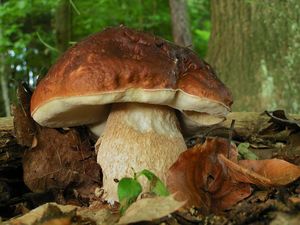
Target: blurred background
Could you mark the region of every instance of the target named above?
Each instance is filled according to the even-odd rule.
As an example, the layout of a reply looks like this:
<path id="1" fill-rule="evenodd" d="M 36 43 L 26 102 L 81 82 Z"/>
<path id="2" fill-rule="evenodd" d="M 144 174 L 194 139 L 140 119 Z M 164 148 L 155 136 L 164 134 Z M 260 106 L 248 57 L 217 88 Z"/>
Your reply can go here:
<path id="1" fill-rule="evenodd" d="M 125 25 L 129 27 L 149 32 L 181 45 L 192 48 L 198 55 L 213 66 L 221 80 L 231 89 L 234 96 L 233 111 L 258 111 L 278 109 L 284 109 L 288 112 L 299 113 L 300 103 L 299 89 L 300 85 L 300 0 L 294 0 L 198 0 L 30 0 L 0 0 L 0 116 L 10 116 L 10 105 L 16 102 L 16 87 L 20 81 L 25 81 L 33 88 L 39 76 L 44 76 L 50 67 L 65 50 L 88 35 L 98 32 L 109 26 Z"/>

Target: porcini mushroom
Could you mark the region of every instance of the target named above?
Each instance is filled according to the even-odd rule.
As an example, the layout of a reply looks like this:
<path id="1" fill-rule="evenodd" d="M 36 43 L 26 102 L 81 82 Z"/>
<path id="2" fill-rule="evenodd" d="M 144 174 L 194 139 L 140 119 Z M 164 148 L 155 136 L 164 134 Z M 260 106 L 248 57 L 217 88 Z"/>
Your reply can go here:
<path id="1" fill-rule="evenodd" d="M 180 47 L 155 36 L 135 31 L 125 27 L 107 29 L 87 38 L 69 49 L 50 70 L 45 78 L 40 81 L 31 99 L 31 114 L 35 121 L 44 126 L 51 127 L 68 127 L 82 125 L 89 125 L 93 131 L 101 138 L 97 159 L 103 171 L 103 177 L 104 189 L 107 193 L 107 199 L 117 200 L 115 179 L 120 179 L 125 176 L 132 176 L 132 169 L 139 171 L 143 169 L 150 169 L 164 181 L 168 169 L 186 147 L 175 111 L 179 112 L 183 131 L 187 133 L 202 125 L 209 125 L 221 122 L 230 110 L 232 99 L 230 92 L 216 76 L 208 64 L 198 58 L 194 52 L 187 48 Z"/>

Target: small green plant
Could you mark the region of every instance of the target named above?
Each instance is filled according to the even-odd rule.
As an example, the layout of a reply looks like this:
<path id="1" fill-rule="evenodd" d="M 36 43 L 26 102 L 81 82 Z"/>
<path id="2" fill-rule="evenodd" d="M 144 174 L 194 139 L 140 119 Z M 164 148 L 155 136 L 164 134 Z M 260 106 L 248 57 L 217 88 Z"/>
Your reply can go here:
<path id="1" fill-rule="evenodd" d="M 250 144 L 246 142 L 244 143 L 240 143 L 238 146 L 239 159 L 246 159 L 253 160 L 257 160 L 259 159 L 257 155 L 250 150 L 249 151 Z"/>
<path id="2" fill-rule="evenodd" d="M 170 195 L 165 185 L 155 174 L 148 170 L 145 169 L 137 173 L 135 171 L 134 174 L 133 178 L 126 177 L 121 179 L 118 184 L 118 196 L 120 204 L 120 211 L 122 215 L 123 215 L 127 208 L 134 202 L 135 202 L 138 197 L 142 192 L 142 187 L 139 181 L 138 180 L 139 177 L 143 176 L 147 178 L 147 179 L 150 183 L 150 192 L 153 193 L 158 196 L 166 196 Z"/>

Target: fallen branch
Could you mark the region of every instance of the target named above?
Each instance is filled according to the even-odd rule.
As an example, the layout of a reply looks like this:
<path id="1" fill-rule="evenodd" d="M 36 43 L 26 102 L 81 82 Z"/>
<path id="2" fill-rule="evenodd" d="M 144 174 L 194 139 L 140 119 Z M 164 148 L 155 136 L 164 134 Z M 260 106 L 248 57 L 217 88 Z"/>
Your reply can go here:
<path id="1" fill-rule="evenodd" d="M 262 134 L 261 132 L 267 128 L 271 125 L 270 117 L 264 113 L 250 112 L 233 112 L 228 115 L 226 121 L 218 125 L 200 130 L 198 134 L 201 135 L 228 137 L 229 132 L 232 121 L 235 120 L 235 124 L 234 126 L 232 139 L 236 139 L 250 142 L 259 139 L 263 139 L 267 140 L 271 139 L 274 141 L 285 141 L 291 133 L 287 132 L 279 132 L 275 134 Z M 300 121 L 300 115 L 288 115 L 293 120 Z"/>

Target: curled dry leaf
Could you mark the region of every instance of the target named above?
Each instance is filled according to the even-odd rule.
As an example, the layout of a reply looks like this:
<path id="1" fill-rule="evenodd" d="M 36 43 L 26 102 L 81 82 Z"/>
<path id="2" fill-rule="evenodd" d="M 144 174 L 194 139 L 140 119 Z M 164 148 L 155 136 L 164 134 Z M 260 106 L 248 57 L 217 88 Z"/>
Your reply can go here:
<path id="1" fill-rule="evenodd" d="M 18 143 L 31 148 L 26 150 L 23 159 L 24 181 L 27 186 L 34 192 L 45 192 L 54 189 L 60 189 L 65 191 L 74 190 L 79 195 L 84 198 L 89 198 L 96 186 L 101 186 L 101 170 L 99 166 L 96 162 L 96 157 L 85 130 L 77 128 L 72 128 L 67 131 L 47 128 L 40 126 L 34 122 L 30 115 L 30 104 L 31 92 L 26 86 L 20 85 L 18 89 L 18 104 L 15 108 L 14 113 L 14 124 L 17 137 Z"/>
<path id="2" fill-rule="evenodd" d="M 81 217 L 95 222 L 95 225 L 115 225 L 119 219 L 120 217 L 121 216 L 117 213 L 113 213 L 110 209 L 104 208 L 94 208 L 88 207 L 90 208 L 80 208 L 77 210 L 77 214 Z M 83 225 L 87 225 L 89 224 L 85 224 Z"/>
<path id="3" fill-rule="evenodd" d="M 28 225 L 32 225 L 36 223 L 36 221 L 40 220 L 43 216 L 44 215 L 52 209 L 58 209 L 61 213 L 65 213 L 67 214 L 75 210 L 76 210 L 77 207 L 76 206 L 66 205 L 61 205 L 54 203 L 47 203 L 45 204 L 40 206 L 34 209 L 22 216 L 16 218 L 12 218 L 12 219 L 4 223 L 6 225 L 21 225 L 25 224 Z"/>
<path id="4" fill-rule="evenodd" d="M 300 177 L 300 167 L 292 164 L 286 161 L 278 159 L 258 160 L 241 160 L 236 164 L 227 159 L 224 155 L 220 155 L 219 159 L 223 161 L 228 168 L 230 172 L 231 176 L 235 178 L 235 180 L 246 183 L 251 183 L 256 185 L 265 187 L 272 186 L 279 186 L 286 185 L 294 181 Z"/>
<path id="5" fill-rule="evenodd" d="M 88 198 L 93 193 L 96 187 L 101 185 L 101 173 L 99 165 L 96 162 L 94 152 L 93 152 L 88 139 L 83 139 L 79 131 L 73 128 L 66 132 L 61 132 L 55 129 L 45 128 L 40 128 L 37 135 L 38 141 L 37 146 L 25 152 L 23 160 L 24 180 L 27 186 L 34 192 L 42 192 L 54 189 L 60 189 L 64 190 L 69 189 L 75 189 L 81 197 Z"/>
<path id="6" fill-rule="evenodd" d="M 300 204 L 300 198 L 298 197 L 289 197 L 288 200 L 294 204 Z"/>
<path id="7" fill-rule="evenodd" d="M 241 200 L 247 197 L 251 194 L 251 189 L 250 184 L 265 187 L 285 185 L 294 181 L 300 176 L 300 168 L 283 160 L 274 159 L 266 160 L 245 160 L 237 161 L 236 147 L 232 144 L 229 158 L 227 158 L 227 153 L 229 145 L 227 140 L 220 138 L 208 138 L 204 144 L 195 146 L 195 147 L 181 154 L 178 160 L 172 166 L 169 170 L 167 182 L 170 191 L 176 193 L 176 199 L 181 200 L 187 200 L 186 207 L 195 206 L 200 208 L 205 213 L 212 211 L 220 211 L 229 208 Z"/>
<path id="8" fill-rule="evenodd" d="M 135 202 L 127 209 L 125 213 L 120 219 L 118 223 L 119 224 L 125 224 L 134 223 L 142 221 L 153 221 L 153 220 L 161 218 L 170 214 L 174 212 L 180 208 L 186 203 L 184 202 L 180 202 L 176 200 L 175 200 L 173 195 L 170 195 L 166 197 L 158 196 L 156 196 L 152 198 L 147 198 L 141 199 Z"/>
<path id="9" fill-rule="evenodd" d="M 288 118 L 288 117 L 284 110 L 276 110 L 274 111 L 265 111 L 266 114 L 271 118 L 268 122 L 272 124 L 270 126 L 260 132 L 262 134 L 268 134 L 273 133 L 277 131 L 278 132 L 285 130 L 296 131 L 300 131 L 300 122 L 293 119 Z"/>
<path id="10" fill-rule="evenodd" d="M 103 208 L 93 208 L 79 207 L 71 205 L 61 205 L 54 203 L 47 203 L 34 209 L 22 216 L 15 218 L 13 218 L 3 223 L 3 225 L 35 225 L 39 224 L 48 225 L 56 225 L 69 224 L 100 225 L 104 224 L 107 225 L 111 225 L 116 224 L 119 218 L 119 214 L 113 214 L 109 209 Z"/>
<path id="11" fill-rule="evenodd" d="M 220 138 L 216 139 L 208 138 L 203 145 L 197 145 L 181 154 L 178 159 L 169 170 L 167 181 L 167 185 L 172 194 L 177 192 L 176 197 L 177 200 L 187 200 L 187 207 L 195 206 L 201 209 L 203 213 L 207 213 L 211 211 L 219 211 L 230 207 L 239 201 L 245 198 L 251 194 L 251 188 L 249 184 L 245 184 L 232 180 L 228 174 L 226 169 L 223 163 L 218 160 L 218 154 L 227 154 L 229 146 L 228 140 Z M 230 150 L 229 158 L 237 162 L 237 152 L 235 146 L 231 145 Z"/>
<path id="12" fill-rule="evenodd" d="M 13 107 L 14 123 L 14 133 L 15 133 L 18 144 L 19 144 L 23 146 L 31 147 L 32 143 L 38 140 L 34 140 L 34 136 L 36 131 L 35 123 L 31 117 L 30 112 L 30 100 L 32 92 L 31 91 L 27 86 L 25 83 L 18 85 L 17 93 L 17 97 L 18 101 L 17 105 Z"/>

